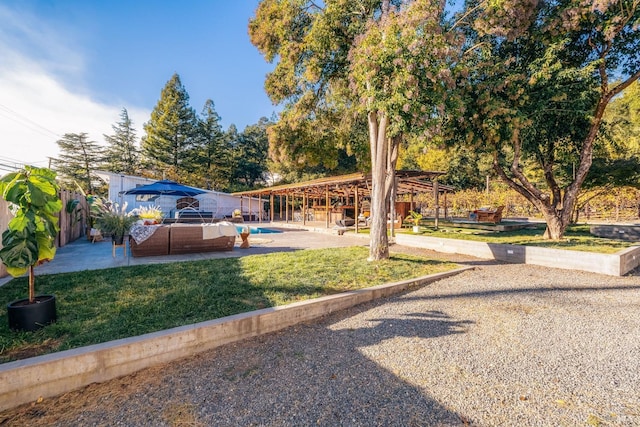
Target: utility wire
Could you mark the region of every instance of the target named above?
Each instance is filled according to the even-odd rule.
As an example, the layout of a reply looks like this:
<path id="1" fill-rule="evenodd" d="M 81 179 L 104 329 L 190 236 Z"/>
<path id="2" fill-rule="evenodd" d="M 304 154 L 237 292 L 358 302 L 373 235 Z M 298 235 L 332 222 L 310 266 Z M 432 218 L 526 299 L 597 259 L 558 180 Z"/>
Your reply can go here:
<path id="1" fill-rule="evenodd" d="M 26 165 L 35 166 L 35 164 L 24 162 L 6 157 L 0 156 L 0 170 L 10 172 L 22 169 Z M 38 163 L 40 162 L 35 162 Z"/>
<path id="2" fill-rule="evenodd" d="M 25 116 L 0 103 L 0 115 L 5 117 L 28 128 L 45 136 L 53 136 L 56 138 L 61 138 L 61 136 L 55 132 L 39 124 Z"/>

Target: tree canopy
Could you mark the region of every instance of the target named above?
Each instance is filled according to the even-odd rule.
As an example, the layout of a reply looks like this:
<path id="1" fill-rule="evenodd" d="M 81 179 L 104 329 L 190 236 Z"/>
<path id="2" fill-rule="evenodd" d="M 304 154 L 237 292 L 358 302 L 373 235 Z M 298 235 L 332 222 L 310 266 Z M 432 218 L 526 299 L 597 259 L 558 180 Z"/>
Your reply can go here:
<path id="1" fill-rule="evenodd" d="M 60 154 L 58 158 L 54 159 L 52 165 L 57 171 L 64 186 L 71 189 L 76 189 L 79 185 L 86 194 L 95 194 L 99 187 L 104 184 L 100 178 L 94 173 L 103 160 L 103 149 L 95 141 L 89 140 L 87 133 L 65 133 L 61 139 L 56 142 L 60 149 Z"/>
<path id="2" fill-rule="evenodd" d="M 274 71 L 267 76 L 265 87 L 274 102 L 285 104 L 279 122 L 270 132 L 271 151 L 298 159 L 335 166 L 335 150 L 342 147 L 357 155 L 359 165 L 369 165 L 372 171 L 371 238 L 369 260 L 388 258 L 388 240 L 386 232 L 387 208 L 393 184 L 399 145 L 405 133 L 423 131 L 430 133 L 437 121 L 437 113 L 443 111 L 447 103 L 446 93 L 454 83 L 451 69 L 455 67 L 459 38 L 444 25 L 444 1 L 403 1 L 337 0 L 323 2 L 262 0 L 249 27 L 251 40 L 268 61 L 277 62 Z"/>
<path id="3" fill-rule="evenodd" d="M 546 237 L 560 239 L 570 221 L 579 191 L 592 165 L 595 144 L 607 104 L 640 77 L 640 33 L 636 30 L 640 22 L 639 0 L 584 1 L 580 0 L 513 0 L 483 1 L 473 0 L 468 2 L 456 25 L 465 30 L 465 73 L 469 73 L 462 90 L 463 115 L 449 117 L 451 141 L 492 154 L 495 173 L 512 188 L 524 196 L 542 212 L 547 222 Z M 541 175 L 527 173 L 532 169 L 541 171 Z M 575 175 L 567 173 L 575 164 Z"/>
<path id="4" fill-rule="evenodd" d="M 129 116 L 126 108 L 123 108 L 120 117 L 120 121 L 112 126 L 113 131 L 113 135 L 104 135 L 107 146 L 104 151 L 104 167 L 111 171 L 134 175 L 140 170 L 139 162 L 140 154 L 137 146 L 138 140 L 135 128 Z"/>
<path id="5" fill-rule="evenodd" d="M 192 158 L 192 151 L 196 143 L 197 115 L 189 103 L 189 96 L 185 88 L 182 84 L 178 74 L 174 74 L 162 90 L 160 98 L 151 114 L 150 120 L 144 124 L 145 135 L 142 139 L 141 145 L 143 158 L 148 167 L 161 170 L 170 167 L 174 169 L 176 173 L 193 170 Z"/>

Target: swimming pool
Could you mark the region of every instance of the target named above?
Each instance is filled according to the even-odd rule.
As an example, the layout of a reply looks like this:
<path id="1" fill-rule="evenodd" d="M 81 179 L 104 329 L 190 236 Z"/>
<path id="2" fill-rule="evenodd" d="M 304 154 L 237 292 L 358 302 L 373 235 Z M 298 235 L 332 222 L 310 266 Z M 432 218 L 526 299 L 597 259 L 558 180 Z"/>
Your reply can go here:
<path id="1" fill-rule="evenodd" d="M 238 233 L 242 233 L 243 229 L 249 228 L 250 232 L 250 234 L 265 234 L 278 233 L 282 233 L 282 231 L 266 228 L 263 227 L 247 226 L 236 225 L 236 226 Z"/>

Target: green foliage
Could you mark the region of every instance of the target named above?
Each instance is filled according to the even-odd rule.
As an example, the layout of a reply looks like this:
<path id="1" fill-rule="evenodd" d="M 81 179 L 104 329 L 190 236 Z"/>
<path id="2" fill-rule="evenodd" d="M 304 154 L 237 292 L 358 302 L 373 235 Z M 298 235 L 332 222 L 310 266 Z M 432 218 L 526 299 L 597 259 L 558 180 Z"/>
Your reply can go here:
<path id="1" fill-rule="evenodd" d="M 129 231 L 132 225 L 139 219 L 131 213 L 126 211 L 127 207 L 127 203 L 126 202 L 120 207 L 118 203 L 110 201 L 106 203 L 104 208 L 97 218 L 97 226 L 103 233 L 110 234 L 115 237 L 120 237 L 126 235 Z"/>
<path id="2" fill-rule="evenodd" d="M 105 184 L 95 173 L 103 159 L 103 149 L 94 141 L 90 141 L 86 133 L 74 134 L 76 133 L 68 133 L 63 135 L 62 139 L 56 141 L 60 149 L 60 156 L 52 161 L 52 166 L 59 174 L 63 185 L 71 189 L 78 185 L 84 191 L 91 194 L 95 193 Z"/>
<path id="3" fill-rule="evenodd" d="M 13 204 L 14 218 L 9 222 L 8 227 L 2 234 L 2 243 L 3 247 L 0 251 L 0 256 L 9 273 L 15 277 L 20 276 L 29 271 L 30 276 L 29 285 L 29 301 L 33 302 L 35 293 L 32 267 L 41 263 L 46 262 L 54 258 L 56 251 L 56 240 L 58 229 L 58 218 L 57 214 L 62 208 L 62 203 L 58 195 L 59 189 L 55 179 L 57 174 L 50 169 L 26 166 L 23 170 L 7 174 L 0 179 L 0 193 L 5 200 Z"/>
<path id="4" fill-rule="evenodd" d="M 357 156 L 356 164 L 372 171 L 372 204 L 373 218 L 371 235 L 377 239 L 372 245 L 371 259 L 380 259 L 388 256 L 388 244 L 384 222 L 391 184 L 390 178 L 395 172 L 398 145 L 405 133 L 425 132 L 431 137 L 438 122 L 437 115 L 453 105 L 446 93 L 455 85 L 451 68 L 455 68 L 460 38 L 444 26 L 444 1 L 399 1 L 337 0 L 321 2 L 262 0 L 249 27 L 252 42 L 269 62 L 278 59 L 274 71 L 267 76 L 265 87 L 274 102 L 285 104 L 278 123 L 270 133 L 271 153 L 274 160 L 282 159 L 335 169 L 337 149 L 345 149 L 347 154 Z"/>
<path id="5" fill-rule="evenodd" d="M 460 81 L 467 83 L 460 93 L 465 107 L 461 117 L 451 117 L 449 121 L 451 141 L 493 155 L 494 170 L 503 180 L 534 204 L 546 217 L 550 238 L 560 238 L 569 222 L 581 188 L 592 164 L 597 135 L 606 105 L 640 76 L 640 33 L 636 29 L 640 13 L 640 4 L 626 0 L 593 3 L 556 0 L 545 2 L 506 0 L 488 2 L 472 0 L 468 2 L 458 24 L 467 36 L 465 66 L 460 68 Z M 620 77 L 614 82 L 612 76 Z"/>
<path id="6" fill-rule="evenodd" d="M 454 269 L 454 264 L 399 254 L 384 262 L 365 264 L 366 249 L 361 247 L 275 253 L 235 258 L 138 266 L 42 276 L 42 288 L 47 291 L 55 289 L 64 294 L 58 301 L 58 319 L 56 323 L 36 334 L 27 335 L 11 333 L 6 322 L 0 321 L 0 346 L 3 350 L 0 362 L 6 362 L 20 356 L 22 349 L 37 347 L 43 352 L 59 351 L 186 325 L 231 315 L 401 280 Z M 0 299 L 11 299 L 24 284 L 22 279 L 17 279 L 0 288 Z M 53 348 L 45 344 L 53 340 L 57 345 Z"/>
<path id="7" fill-rule="evenodd" d="M 316 4 L 305 1 L 282 2 L 271 0 L 261 1 L 249 26 L 251 41 L 263 54 L 268 62 L 278 61 L 275 68 L 267 77 L 264 87 L 274 103 L 285 104 L 278 121 L 269 131 L 270 157 L 285 169 L 277 172 L 305 174 L 331 171 L 352 172 L 355 168 L 340 170 L 345 164 L 355 164 L 360 170 L 367 169 L 369 161 L 366 117 L 354 115 L 352 97 L 348 79 L 349 67 L 349 52 L 356 38 L 379 7 L 378 2 L 337 0 Z M 339 158 L 345 159 L 345 155 L 354 159 L 340 162 Z"/>
<path id="8" fill-rule="evenodd" d="M 270 124 L 269 120 L 263 117 L 259 121 L 256 125 L 247 126 L 241 134 L 236 134 L 236 139 L 230 141 L 232 148 L 233 167 L 231 171 L 231 181 L 230 188 L 235 191 L 251 189 L 255 187 L 257 183 L 263 182 L 265 173 L 267 169 L 268 145 L 267 129 Z M 229 135 L 231 139 L 234 135 Z"/>
<path id="9" fill-rule="evenodd" d="M 194 156 L 193 160 L 197 174 L 204 178 L 203 182 L 200 186 L 207 188 L 224 189 L 228 187 L 232 170 L 231 151 L 231 147 L 220 124 L 221 118 L 215 110 L 215 103 L 211 100 L 207 100 L 201 114 L 198 125 L 197 141 L 193 152 Z"/>
<path id="10" fill-rule="evenodd" d="M 113 135 L 104 135 L 107 145 L 104 153 L 106 169 L 113 172 L 134 175 L 138 173 L 140 169 L 139 161 L 140 155 L 137 145 L 137 140 L 136 131 L 126 109 L 127 108 L 123 108 L 120 117 L 120 121 L 116 124 L 112 126 L 113 131 Z"/>
<path id="11" fill-rule="evenodd" d="M 409 210 L 409 216 L 407 216 L 406 220 L 414 223 L 415 226 L 420 225 L 420 221 L 423 219 L 423 215 L 420 213 L 411 210 L 410 212 Z"/>
<path id="12" fill-rule="evenodd" d="M 183 170 L 190 171 L 194 169 L 192 151 L 196 144 L 197 117 L 195 112 L 189 105 L 189 96 L 178 75 L 174 74 L 162 90 L 160 98 L 151 114 L 150 120 L 144 124 L 144 130 L 146 134 L 142 139 L 141 146 L 144 161 L 151 167 L 159 171 L 172 166 L 178 174 Z"/>

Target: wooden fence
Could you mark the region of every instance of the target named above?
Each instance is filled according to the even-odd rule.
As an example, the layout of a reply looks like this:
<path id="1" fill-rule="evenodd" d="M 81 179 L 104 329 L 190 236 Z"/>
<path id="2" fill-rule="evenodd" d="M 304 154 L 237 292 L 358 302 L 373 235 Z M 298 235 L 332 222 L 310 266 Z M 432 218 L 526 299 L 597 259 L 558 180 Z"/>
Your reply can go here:
<path id="1" fill-rule="evenodd" d="M 56 241 L 57 247 L 62 247 L 71 242 L 85 235 L 87 220 L 88 205 L 84 196 L 80 193 L 61 190 L 60 195 L 62 203 L 62 209 L 59 214 L 59 225 L 60 229 Z M 7 230 L 9 222 L 13 216 L 9 210 L 8 202 L 0 198 L 0 234 Z M 67 211 L 67 204 L 74 199 L 79 201 L 75 209 L 70 212 Z M 6 276 L 7 272 L 4 265 L 0 262 L 0 277 Z M 0 247 L 2 247 L 1 240 L 0 241 Z"/>
<path id="2" fill-rule="evenodd" d="M 8 227 L 8 223 L 12 217 L 11 212 L 10 214 L 8 203 L 4 199 L 0 198 L 0 234 L 5 231 Z M 5 266 L 0 261 L 0 277 L 4 277 L 8 274 Z M 2 247 L 2 243 L 0 238 L 0 248 Z"/>

